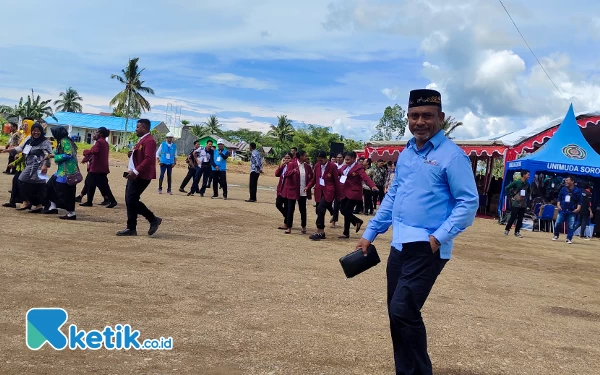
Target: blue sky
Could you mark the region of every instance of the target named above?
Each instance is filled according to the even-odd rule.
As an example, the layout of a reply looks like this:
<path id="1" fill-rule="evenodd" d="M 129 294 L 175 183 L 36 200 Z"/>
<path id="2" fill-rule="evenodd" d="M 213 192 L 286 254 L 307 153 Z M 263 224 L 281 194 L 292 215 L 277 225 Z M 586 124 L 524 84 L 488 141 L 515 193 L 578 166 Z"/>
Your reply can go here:
<path id="1" fill-rule="evenodd" d="M 344 135 L 359 140 L 368 140 L 385 106 L 397 103 L 405 107 L 410 89 L 434 86 L 442 92 L 446 113 L 466 123 L 457 132 L 458 138 L 475 138 L 538 125 L 563 115 L 572 101 L 576 111 L 600 110 L 600 50 L 600 3 L 589 0 L 574 0 L 567 3 L 541 0 L 503 1 L 564 97 L 559 94 L 540 69 L 497 1 L 485 0 L 333 0 L 277 1 L 273 0 L 171 1 L 148 0 L 141 7 L 137 2 L 108 0 L 100 3 L 28 0 L 8 3 L 4 8 L 11 14 L 43 14 L 46 22 L 24 27 L 20 17 L 3 19 L 4 33 L 0 41 L 0 104 L 13 104 L 33 88 L 45 98 L 55 98 L 70 85 L 81 93 L 85 112 L 109 111 L 108 102 L 122 87 L 109 76 L 124 68 L 129 57 L 140 57 L 140 66 L 146 68 L 142 78 L 156 91 L 156 96 L 148 98 L 153 108 L 148 117 L 164 121 L 167 104 L 182 106 L 182 118 L 201 123 L 209 114 L 217 114 L 227 129 L 244 127 L 264 131 L 284 113 L 294 121 L 329 126 Z"/>

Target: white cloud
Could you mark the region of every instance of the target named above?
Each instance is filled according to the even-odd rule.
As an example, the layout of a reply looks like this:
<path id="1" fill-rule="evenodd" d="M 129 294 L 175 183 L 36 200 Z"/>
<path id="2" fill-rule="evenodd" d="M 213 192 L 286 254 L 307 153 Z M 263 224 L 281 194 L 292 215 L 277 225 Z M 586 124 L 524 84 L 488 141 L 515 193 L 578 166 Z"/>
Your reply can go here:
<path id="1" fill-rule="evenodd" d="M 229 73 L 222 73 L 209 76 L 207 79 L 210 82 L 222 85 L 233 87 L 252 89 L 261 90 L 277 89 L 277 85 L 271 82 L 258 79 L 250 77 L 244 77 Z"/>
<path id="2" fill-rule="evenodd" d="M 398 99 L 400 93 L 400 89 L 397 87 L 393 87 L 395 88 L 385 88 L 380 91 L 389 99 L 393 101 L 397 100 L 397 97 Z"/>

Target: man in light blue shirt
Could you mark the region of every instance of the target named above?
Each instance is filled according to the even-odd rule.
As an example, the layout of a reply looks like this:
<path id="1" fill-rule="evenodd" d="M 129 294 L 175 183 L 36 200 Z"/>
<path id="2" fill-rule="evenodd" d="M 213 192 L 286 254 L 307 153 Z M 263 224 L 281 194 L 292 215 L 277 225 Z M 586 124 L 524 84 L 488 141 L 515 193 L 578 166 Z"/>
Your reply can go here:
<path id="1" fill-rule="evenodd" d="M 223 191 L 223 199 L 227 201 L 227 195 L 228 191 L 227 187 L 226 172 L 227 160 L 230 155 L 229 151 L 224 147 L 224 140 L 220 138 L 217 142 L 217 149 L 213 151 L 213 153 L 210 161 L 212 165 L 213 187 L 213 193 L 212 199 L 218 199 L 218 195 L 219 185 L 220 185 Z"/>
<path id="2" fill-rule="evenodd" d="M 442 110 L 440 93 L 434 90 L 413 90 L 410 94 L 408 114 L 409 129 L 414 136 L 408 143 L 404 151 L 399 155 L 394 179 L 375 217 L 371 220 L 356 247 L 366 253 L 368 247 L 378 234 L 385 233 L 391 225 L 394 232 L 387 266 L 388 306 L 396 369 L 396 374 L 432 374 L 432 368 L 427 349 L 426 331 L 420 312 L 438 275 L 451 257 L 454 238 L 473 223 L 478 207 L 478 194 L 470 161 L 464 152 L 445 136 L 441 126 L 445 116 Z"/>
<path id="3" fill-rule="evenodd" d="M 164 176 L 165 172 L 167 172 L 167 192 L 170 196 L 172 194 L 171 190 L 172 184 L 172 169 L 176 164 L 177 148 L 174 142 L 174 135 L 171 131 L 166 134 L 166 139 L 157 149 L 156 157 L 160 165 L 160 172 L 158 193 L 162 195 L 162 188 Z"/>

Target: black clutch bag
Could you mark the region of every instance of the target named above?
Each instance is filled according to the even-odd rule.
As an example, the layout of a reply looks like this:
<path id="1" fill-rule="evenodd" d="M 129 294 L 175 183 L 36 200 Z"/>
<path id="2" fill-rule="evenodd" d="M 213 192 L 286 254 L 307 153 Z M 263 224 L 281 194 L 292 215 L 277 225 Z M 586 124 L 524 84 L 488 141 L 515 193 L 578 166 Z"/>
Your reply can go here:
<path id="1" fill-rule="evenodd" d="M 370 245 L 367 250 L 367 256 L 364 256 L 361 249 L 355 251 L 340 258 L 339 260 L 343 270 L 347 278 L 351 278 L 373 267 L 381 262 L 378 254 L 374 245 Z"/>

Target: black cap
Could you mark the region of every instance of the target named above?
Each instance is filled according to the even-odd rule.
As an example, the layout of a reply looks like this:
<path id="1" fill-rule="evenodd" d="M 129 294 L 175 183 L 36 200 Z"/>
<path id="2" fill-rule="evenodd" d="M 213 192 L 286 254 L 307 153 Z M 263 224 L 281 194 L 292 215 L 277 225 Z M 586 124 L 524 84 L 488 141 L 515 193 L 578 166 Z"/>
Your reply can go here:
<path id="1" fill-rule="evenodd" d="M 417 89 L 410 92 L 408 108 L 414 107 L 425 106 L 436 106 L 442 109 L 441 95 L 438 91 L 429 89 Z"/>

